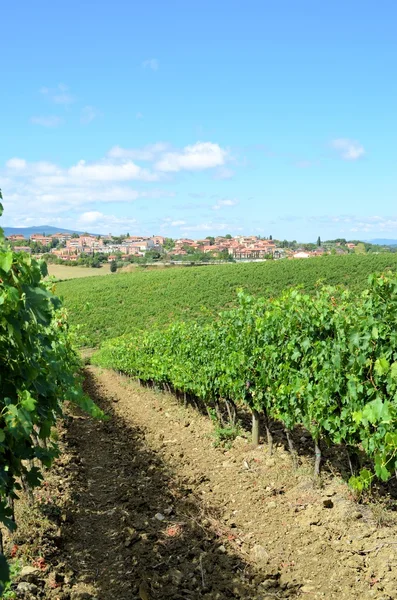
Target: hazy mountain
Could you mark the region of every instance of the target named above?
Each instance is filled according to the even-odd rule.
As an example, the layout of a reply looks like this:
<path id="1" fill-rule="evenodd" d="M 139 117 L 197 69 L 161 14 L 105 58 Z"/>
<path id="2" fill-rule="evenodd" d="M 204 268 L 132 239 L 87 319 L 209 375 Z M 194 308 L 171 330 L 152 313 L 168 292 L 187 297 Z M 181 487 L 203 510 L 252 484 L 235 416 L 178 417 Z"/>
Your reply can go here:
<path id="1" fill-rule="evenodd" d="M 383 239 L 379 238 L 379 239 L 368 240 L 368 242 L 372 244 L 381 245 L 396 246 L 397 244 L 397 240 L 395 239 Z"/>
<path id="2" fill-rule="evenodd" d="M 39 233 L 37 234 L 51 235 L 55 233 L 74 233 L 81 234 L 85 232 L 70 230 L 58 227 L 46 225 L 41 226 L 23 227 L 4 227 L 4 232 L 6 237 L 16 234 L 21 234 L 28 238 L 33 234 Z"/>

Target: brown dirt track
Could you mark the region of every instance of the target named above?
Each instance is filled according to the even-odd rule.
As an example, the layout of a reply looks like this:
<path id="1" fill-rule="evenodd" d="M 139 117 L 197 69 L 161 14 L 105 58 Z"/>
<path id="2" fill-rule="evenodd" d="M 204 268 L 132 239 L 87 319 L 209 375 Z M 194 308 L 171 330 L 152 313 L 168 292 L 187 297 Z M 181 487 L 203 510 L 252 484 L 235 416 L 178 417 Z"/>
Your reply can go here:
<path id="1" fill-rule="evenodd" d="M 219 600 L 231 598 L 267 600 L 278 598 L 393 600 L 397 597 L 397 528 L 392 517 L 353 502 L 345 484 L 337 474 L 326 473 L 321 487 L 314 486 L 309 473 L 310 459 L 301 456 L 298 472 L 292 470 L 290 457 L 280 443 L 270 459 L 264 446 L 253 450 L 246 435 L 238 438 L 230 450 L 215 448 L 211 442 L 212 423 L 194 409 L 182 407 L 172 396 L 139 387 L 136 383 L 115 373 L 88 366 L 86 373 L 86 390 L 110 416 L 108 422 L 98 422 L 81 415 L 70 416 L 61 434 L 63 453 L 50 477 L 50 487 L 58 489 L 61 517 L 56 550 L 48 551 L 48 572 L 43 577 L 41 597 L 63 600 L 110 599 L 172 600 L 193 599 Z"/>

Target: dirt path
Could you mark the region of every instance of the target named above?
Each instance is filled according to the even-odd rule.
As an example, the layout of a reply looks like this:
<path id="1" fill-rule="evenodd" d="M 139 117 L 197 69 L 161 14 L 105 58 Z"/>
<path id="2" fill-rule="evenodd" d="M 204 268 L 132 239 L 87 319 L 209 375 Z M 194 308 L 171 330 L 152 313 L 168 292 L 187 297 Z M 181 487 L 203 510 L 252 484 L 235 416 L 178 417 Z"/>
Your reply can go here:
<path id="1" fill-rule="evenodd" d="M 134 386 L 114 374 L 89 368 L 86 377 L 86 390 L 110 415 L 110 420 L 102 424 L 83 417 L 72 418 L 67 430 L 67 444 L 78 455 L 79 468 L 71 485 L 78 493 L 69 515 L 68 524 L 63 527 L 63 557 L 73 572 L 79 574 L 79 583 L 73 587 L 75 598 L 95 597 L 101 600 L 112 599 L 208 599 L 239 598 L 268 600 L 276 598 L 295 598 L 300 586 L 296 580 L 280 581 L 278 569 L 271 569 L 262 558 L 267 555 L 263 548 L 256 548 L 259 565 L 253 564 L 233 522 L 225 523 L 219 506 L 204 503 L 198 493 L 209 480 L 194 463 L 200 456 L 199 442 L 210 445 L 209 440 L 195 435 L 206 421 L 196 415 L 197 423 L 184 421 L 182 427 L 186 440 L 186 456 L 182 444 L 173 439 L 170 414 L 161 407 L 162 398 Z M 147 418 L 151 410 L 163 424 L 158 428 Z M 214 456 L 221 460 L 224 456 L 215 452 Z M 175 413 L 179 413 L 179 406 L 173 405 Z M 184 468 L 190 461 L 191 468 Z"/>
<path id="2" fill-rule="evenodd" d="M 134 382 L 115 373 L 88 367 L 86 373 L 86 390 L 110 416 L 108 422 L 95 422 L 81 414 L 71 417 L 62 437 L 64 452 L 56 467 L 58 485 L 65 500 L 57 559 L 62 572 L 55 589 L 44 597 L 62 600 L 110 599 L 172 600 L 192 599 L 221 600 L 231 598 L 266 600 L 278 598 L 393 600 L 397 597 L 397 526 L 384 526 L 385 514 L 380 512 L 375 519 L 370 509 L 353 503 L 343 482 L 336 477 L 326 476 L 323 488 L 315 488 L 308 475 L 310 463 L 303 458 L 299 472 L 293 473 L 289 456 L 280 445 L 272 458 L 267 457 L 263 447 L 252 449 L 246 436 L 238 438 L 231 450 L 215 449 L 211 442 L 212 424 L 194 409 L 185 409 L 171 396 L 141 388 Z"/>

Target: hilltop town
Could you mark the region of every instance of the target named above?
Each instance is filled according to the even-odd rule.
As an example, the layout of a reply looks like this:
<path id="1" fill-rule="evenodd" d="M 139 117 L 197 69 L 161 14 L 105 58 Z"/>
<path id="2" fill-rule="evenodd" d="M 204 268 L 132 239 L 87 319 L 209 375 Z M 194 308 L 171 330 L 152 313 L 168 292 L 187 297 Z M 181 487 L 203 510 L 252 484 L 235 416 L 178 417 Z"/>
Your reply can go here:
<path id="1" fill-rule="evenodd" d="M 155 261 L 161 259 L 177 261 L 198 260 L 221 260 L 246 261 L 287 258 L 308 258 L 331 253 L 343 254 L 360 250 L 360 243 L 337 240 L 321 243 L 320 237 L 315 244 L 299 244 L 295 241 L 290 242 L 257 236 L 229 235 L 215 237 L 209 236 L 204 239 L 195 240 L 187 238 L 173 239 L 159 235 L 151 236 L 131 236 L 127 234 L 122 236 L 63 233 L 48 235 L 34 233 L 27 238 L 22 234 L 9 235 L 8 239 L 16 251 L 23 251 L 35 254 L 44 254 L 49 261 L 70 264 L 90 261 L 103 262 L 139 262 L 143 259 Z M 365 251 L 364 243 L 361 249 Z"/>

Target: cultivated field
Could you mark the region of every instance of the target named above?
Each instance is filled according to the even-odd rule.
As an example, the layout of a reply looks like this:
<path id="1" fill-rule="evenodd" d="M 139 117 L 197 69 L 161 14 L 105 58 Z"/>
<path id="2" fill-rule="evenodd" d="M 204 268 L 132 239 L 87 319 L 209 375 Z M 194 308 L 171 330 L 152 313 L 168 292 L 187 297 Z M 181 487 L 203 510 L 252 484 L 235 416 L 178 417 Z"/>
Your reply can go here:
<path id="1" fill-rule="evenodd" d="M 53 264 L 49 264 L 48 267 L 49 275 L 55 277 L 59 280 L 67 280 L 72 279 L 89 277 L 96 276 L 102 276 L 110 273 L 110 264 L 105 264 L 100 268 L 92 268 L 81 266 L 70 266 Z"/>
<path id="2" fill-rule="evenodd" d="M 219 311 L 236 304 L 238 287 L 258 296 L 271 297 L 277 296 L 286 288 L 300 284 L 308 291 L 313 291 L 319 280 L 331 285 L 343 284 L 357 292 L 366 287 L 369 274 L 390 269 L 397 270 L 397 254 L 368 255 L 331 256 L 305 260 L 284 260 L 264 263 L 232 264 L 153 270 L 137 269 L 130 273 L 116 274 L 111 277 L 96 277 L 93 281 L 86 278 L 57 284 L 57 293 L 63 297 L 65 305 L 70 311 L 71 323 L 81 325 L 81 334 L 86 344 L 95 346 L 106 339 L 156 326 L 164 327 L 174 321 L 195 319 L 200 322 L 209 321 Z"/>

